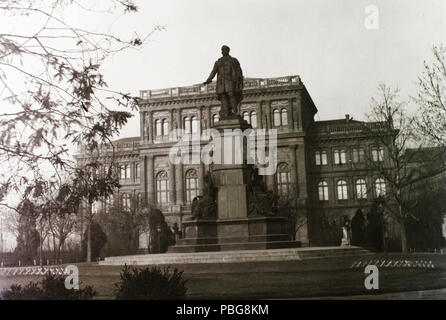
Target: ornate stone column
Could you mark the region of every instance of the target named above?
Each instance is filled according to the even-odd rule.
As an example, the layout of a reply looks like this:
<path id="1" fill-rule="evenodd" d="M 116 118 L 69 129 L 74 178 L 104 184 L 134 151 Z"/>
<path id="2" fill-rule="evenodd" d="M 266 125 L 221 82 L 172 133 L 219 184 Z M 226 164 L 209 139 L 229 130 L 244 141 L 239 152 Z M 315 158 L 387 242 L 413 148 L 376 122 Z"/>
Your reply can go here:
<path id="1" fill-rule="evenodd" d="M 299 198 L 304 198 L 304 199 L 308 198 L 307 183 L 307 174 L 306 161 L 305 146 L 300 144 L 297 148 L 297 164 L 298 188 L 299 192 L 298 194 Z"/>
<path id="2" fill-rule="evenodd" d="M 169 203 L 174 204 L 176 203 L 176 194 L 175 175 L 175 168 L 174 164 L 169 161 Z"/>
<path id="3" fill-rule="evenodd" d="M 201 106 L 199 106 L 197 110 L 198 110 L 198 116 L 199 132 L 201 136 L 202 130 L 202 111 L 203 107 Z"/>
<path id="4" fill-rule="evenodd" d="M 146 165 L 147 163 L 146 156 L 140 156 L 140 189 L 142 193 L 143 198 L 143 203 L 146 204 L 147 204 L 148 199 L 147 198 L 147 178 L 146 171 L 147 173 Z"/>
<path id="5" fill-rule="evenodd" d="M 302 120 L 303 122 L 302 115 L 302 107 L 301 98 L 299 94 L 296 98 L 296 122 L 297 128 L 302 130 L 303 129 L 303 125 Z"/>
<path id="6" fill-rule="evenodd" d="M 308 201 L 307 178 L 306 158 L 305 149 L 305 145 L 301 145 L 297 146 L 297 160 L 296 164 L 297 168 L 298 195 L 298 211 L 299 209 L 298 219 L 297 223 L 301 226 L 297 231 L 296 236 L 296 240 L 300 241 L 303 247 L 309 246 L 308 227 L 307 209 Z"/>
<path id="7" fill-rule="evenodd" d="M 145 111 L 141 111 L 140 114 L 140 139 L 141 141 L 145 141 L 146 139 L 146 126 L 145 122 L 146 118 L 146 113 Z"/>
<path id="8" fill-rule="evenodd" d="M 211 106 L 207 106 L 206 108 L 207 112 L 207 120 L 206 118 L 207 124 L 207 128 L 210 128 L 212 123 L 211 120 Z"/>
<path id="9" fill-rule="evenodd" d="M 261 100 L 260 99 L 257 103 L 257 128 L 262 129 L 263 127 L 263 118 L 262 105 L 263 101 Z"/>
<path id="10" fill-rule="evenodd" d="M 290 172 L 292 191 L 293 192 L 295 192 L 296 199 L 298 195 L 297 174 L 297 167 L 296 150 L 297 146 L 295 145 L 290 145 L 289 148 L 290 155 L 291 159 L 290 164 L 291 165 Z"/>
<path id="11" fill-rule="evenodd" d="M 145 124 L 147 128 L 148 142 L 149 144 L 153 143 L 153 116 L 152 111 L 149 111 L 148 114 L 148 123 Z"/>
<path id="12" fill-rule="evenodd" d="M 273 126 L 273 121 L 271 113 L 271 104 L 272 104 L 271 100 L 267 100 L 266 103 L 266 107 L 267 121 L 267 125 L 266 129 L 271 129 Z"/>
<path id="13" fill-rule="evenodd" d="M 169 112 L 169 132 L 170 132 L 174 129 L 173 125 L 174 119 L 174 111 L 172 108 Z"/>
<path id="14" fill-rule="evenodd" d="M 179 107 L 176 111 L 177 115 L 178 127 L 179 129 L 183 129 L 183 122 L 181 116 L 181 110 Z"/>
<path id="15" fill-rule="evenodd" d="M 147 158 L 147 175 L 146 173 L 147 181 L 147 200 L 148 204 L 155 204 L 155 190 L 154 185 L 155 181 L 154 176 L 154 156 L 152 155 L 148 155 Z"/>
<path id="16" fill-rule="evenodd" d="M 291 132 L 294 126 L 293 111 L 293 107 L 292 98 L 290 98 L 289 100 L 288 98 L 289 108 L 287 109 L 288 123 L 288 127 Z"/>
<path id="17" fill-rule="evenodd" d="M 183 188 L 184 184 L 183 177 L 183 164 L 181 163 L 177 165 L 175 165 L 175 172 L 176 192 L 176 205 L 180 205 L 184 204 L 184 195 Z"/>

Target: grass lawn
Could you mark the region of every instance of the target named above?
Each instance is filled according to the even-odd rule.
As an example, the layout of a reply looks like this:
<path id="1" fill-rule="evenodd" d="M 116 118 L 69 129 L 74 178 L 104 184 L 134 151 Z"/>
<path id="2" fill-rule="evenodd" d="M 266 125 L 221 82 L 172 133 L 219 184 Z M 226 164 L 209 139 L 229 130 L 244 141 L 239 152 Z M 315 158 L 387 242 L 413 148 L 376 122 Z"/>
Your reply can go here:
<path id="1" fill-rule="evenodd" d="M 366 261 L 386 258 L 382 253 L 371 256 L 365 256 L 330 258 L 299 261 L 255 262 L 233 263 L 176 265 L 171 266 L 184 271 L 184 276 L 188 281 L 188 299 L 254 299 L 311 297 L 324 296 L 342 296 L 368 294 L 380 294 L 388 292 L 396 292 L 446 288 L 446 255 L 432 254 L 390 254 L 388 258 L 395 260 L 431 260 L 436 268 L 431 269 L 411 268 L 380 268 L 379 279 L 380 290 L 367 291 L 364 287 L 364 268 L 350 268 L 354 261 Z M 122 266 L 102 266 L 94 264 L 79 264 L 81 284 L 93 285 L 99 294 L 98 299 L 113 299 L 114 283 L 118 282 Z M 25 283 L 32 280 L 37 281 L 36 277 L 23 276 L 0 278 L 0 288 L 7 288 L 13 283 Z"/>

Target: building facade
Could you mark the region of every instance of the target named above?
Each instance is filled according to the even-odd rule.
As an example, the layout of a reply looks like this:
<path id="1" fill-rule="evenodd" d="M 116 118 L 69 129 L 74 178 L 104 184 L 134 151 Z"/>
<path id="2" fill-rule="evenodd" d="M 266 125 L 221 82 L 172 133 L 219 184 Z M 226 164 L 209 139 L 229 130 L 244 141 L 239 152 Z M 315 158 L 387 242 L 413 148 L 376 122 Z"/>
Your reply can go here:
<path id="1" fill-rule="evenodd" d="M 316 122 L 314 118 L 318 110 L 299 75 L 265 79 L 244 78 L 244 97 L 240 107 L 240 114 L 253 128 L 277 130 L 277 171 L 275 175 L 263 176 L 266 186 L 283 198 L 292 197 L 297 201 L 298 217 L 305 217 L 293 236 L 304 245 L 340 245 L 336 232 L 341 230 L 341 217 L 346 215 L 351 218 L 359 208 L 366 212 L 374 198 L 384 194 L 387 187 L 384 180 L 369 170 L 366 159 L 386 162 L 386 155 L 383 147 L 376 144 L 369 130 L 364 130 L 364 124 L 372 128 L 383 124 L 377 123 L 364 123 L 351 119 L 348 115 L 343 119 Z M 157 90 L 145 90 L 140 92 L 140 136 L 115 141 L 114 146 L 119 164 L 120 181 L 121 187 L 117 194 L 124 208 L 130 206 L 132 197 L 157 206 L 162 210 L 169 224 L 177 223 L 181 229 L 182 222 L 191 214 L 191 202 L 195 196 L 202 194 L 204 185 L 203 179 L 209 168 L 206 164 L 169 163 L 169 150 L 178 142 L 176 137 L 170 133 L 175 129 L 182 129 L 192 136 L 203 132 L 217 122 L 220 102 L 216 99 L 214 82 L 208 85 L 197 85 Z M 327 226 L 335 231 L 331 238 L 324 236 Z M 82 160 L 82 149 L 77 157 Z"/>

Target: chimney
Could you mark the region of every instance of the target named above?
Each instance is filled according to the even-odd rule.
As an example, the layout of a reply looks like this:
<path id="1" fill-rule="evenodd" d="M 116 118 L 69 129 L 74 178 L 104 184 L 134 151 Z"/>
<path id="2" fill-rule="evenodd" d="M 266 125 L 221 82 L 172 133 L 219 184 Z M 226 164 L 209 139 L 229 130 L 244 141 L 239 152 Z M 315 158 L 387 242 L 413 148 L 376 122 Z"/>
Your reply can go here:
<path id="1" fill-rule="evenodd" d="M 347 124 L 349 122 L 350 118 L 349 114 L 345 114 L 345 119 Z"/>

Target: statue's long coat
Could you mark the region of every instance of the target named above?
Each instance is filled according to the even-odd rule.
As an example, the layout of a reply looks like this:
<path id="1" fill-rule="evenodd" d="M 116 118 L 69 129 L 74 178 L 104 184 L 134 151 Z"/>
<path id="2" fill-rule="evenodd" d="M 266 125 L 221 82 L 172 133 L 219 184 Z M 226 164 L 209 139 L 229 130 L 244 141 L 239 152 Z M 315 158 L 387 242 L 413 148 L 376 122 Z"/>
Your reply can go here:
<path id="1" fill-rule="evenodd" d="M 232 92 L 233 93 L 240 94 L 243 89 L 243 74 L 241 69 L 240 64 L 236 58 L 227 55 L 222 57 L 215 62 L 213 69 L 207 81 L 211 81 L 217 73 L 216 93 L 220 94 Z"/>

